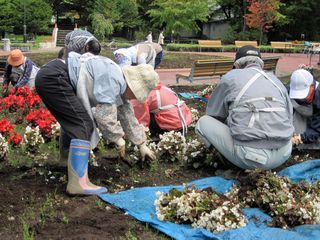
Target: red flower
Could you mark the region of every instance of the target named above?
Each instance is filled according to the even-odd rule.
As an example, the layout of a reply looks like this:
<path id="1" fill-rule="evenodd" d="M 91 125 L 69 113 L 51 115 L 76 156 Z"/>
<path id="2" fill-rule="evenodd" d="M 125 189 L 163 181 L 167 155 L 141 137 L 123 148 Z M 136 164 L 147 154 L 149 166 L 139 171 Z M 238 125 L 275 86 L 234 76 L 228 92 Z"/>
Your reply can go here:
<path id="1" fill-rule="evenodd" d="M 42 108 L 30 112 L 25 118 L 26 120 L 27 121 L 31 123 L 33 127 L 39 126 L 39 128 L 42 134 L 49 139 L 53 138 L 52 137 L 52 125 L 57 122 L 56 121 L 55 119 L 48 110 L 49 109 Z"/>
<path id="2" fill-rule="evenodd" d="M 10 135 L 8 139 L 8 142 L 13 145 L 16 146 L 20 144 L 22 140 L 22 136 L 17 133 L 16 131 L 12 130 L 10 133 Z"/>
<path id="3" fill-rule="evenodd" d="M 14 126 L 15 125 L 13 125 L 5 118 L 1 120 L 0 121 L 0 133 L 4 133 L 4 134 L 12 130 Z"/>

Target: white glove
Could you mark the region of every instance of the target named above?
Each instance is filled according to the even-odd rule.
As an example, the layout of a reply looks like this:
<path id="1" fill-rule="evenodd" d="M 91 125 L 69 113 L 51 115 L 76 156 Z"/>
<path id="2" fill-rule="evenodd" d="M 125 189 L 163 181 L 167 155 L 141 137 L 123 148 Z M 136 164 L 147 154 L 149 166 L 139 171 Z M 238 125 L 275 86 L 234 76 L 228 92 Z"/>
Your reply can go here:
<path id="1" fill-rule="evenodd" d="M 301 136 L 299 133 L 297 136 L 295 133 L 291 139 L 293 145 L 298 145 L 303 143 L 301 137 Z"/>
<path id="2" fill-rule="evenodd" d="M 145 161 L 146 157 L 153 161 L 154 160 L 156 160 L 156 156 L 153 151 L 150 150 L 146 145 L 146 143 L 144 143 L 140 145 L 139 148 L 141 155 L 142 161 Z"/>
<path id="3" fill-rule="evenodd" d="M 117 150 L 120 158 L 124 159 L 126 154 L 125 141 L 123 138 L 119 138 L 115 143 L 117 146 Z"/>

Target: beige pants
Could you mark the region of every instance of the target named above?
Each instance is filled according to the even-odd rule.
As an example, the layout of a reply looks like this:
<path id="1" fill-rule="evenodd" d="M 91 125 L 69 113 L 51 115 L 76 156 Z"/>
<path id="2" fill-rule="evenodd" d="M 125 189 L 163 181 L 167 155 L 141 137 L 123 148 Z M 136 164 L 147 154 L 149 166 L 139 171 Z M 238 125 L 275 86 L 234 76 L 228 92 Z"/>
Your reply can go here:
<path id="1" fill-rule="evenodd" d="M 235 145 L 233 140 L 231 134 L 229 127 L 218 120 L 212 117 L 206 115 L 200 118 L 196 126 L 195 130 L 207 147 L 214 146 L 224 157 L 235 165 L 243 169 L 251 169 L 258 168 L 267 170 L 275 168 L 279 166 L 285 162 L 291 155 L 292 145 L 290 140 L 286 145 L 281 147 L 277 149 L 258 149 L 250 147 Z"/>

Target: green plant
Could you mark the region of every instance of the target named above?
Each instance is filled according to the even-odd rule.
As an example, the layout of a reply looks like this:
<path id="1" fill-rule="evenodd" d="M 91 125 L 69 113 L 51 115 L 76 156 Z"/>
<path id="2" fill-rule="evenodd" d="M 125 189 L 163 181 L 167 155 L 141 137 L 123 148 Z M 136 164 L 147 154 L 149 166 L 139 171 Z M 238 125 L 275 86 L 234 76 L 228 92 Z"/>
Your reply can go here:
<path id="1" fill-rule="evenodd" d="M 40 220 L 43 225 L 48 221 L 51 221 L 57 217 L 57 213 L 55 209 L 55 194 L 48 193 L 46 196 L 45 202 L 43 204 L 40 208 L 40 216 L 41 220 Z"/>
<path id="2" fill-rule="evenodd" d="M 102 209 L 103 209 L 105 204 L 104 203 L 104 202 L 99 199 L 95 201 L 95 208 Z"/>
<path id="3" fill-rule="evenodd" d="M 22 227 L 22 232 L 23 240 L 34 240 L 35 238 L 35 234 L 34 230 L 31 230 L 29 225 L 27 221 L 25 219 L 21 219 Z"/>
<path id="4" fill-rule="evenodd" d="M 139 239 L 135 236 L 134 235 L 131 231 L 131 229 L 129 229 L 129 230 L 126 234 L 126 239 L 129 240 L 137 240 Z"/>
<path id="5" fill-rule="evenodd" d="M 62 219 L 61 219 L 63 223 L 67 225 L 68 223 L 69 225 L 69 219 L 63 212 L 62 215 Z"/>
<path id="6" fill-rule="evenodd" d="M 27 208 L 24 212 L 20 218 L 20 221 L 22 225 L 22 234 L 23 240 L 34 240 L 35 238 L 35 231 L 30 227 L 29 222 L 35 220 L 35 213 L 33 209 L 31 208 Z"/>

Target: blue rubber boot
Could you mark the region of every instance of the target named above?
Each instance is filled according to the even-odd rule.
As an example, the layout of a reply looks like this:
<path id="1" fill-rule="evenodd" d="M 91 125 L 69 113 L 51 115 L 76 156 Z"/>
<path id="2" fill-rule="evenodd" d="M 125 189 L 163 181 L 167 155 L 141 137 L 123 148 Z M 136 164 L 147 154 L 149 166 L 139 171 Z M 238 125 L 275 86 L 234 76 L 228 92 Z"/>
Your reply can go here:
<path id="1" fill-rule="evenodd" d="M 68 176 L 67 193 L 71 195 L 95 195 L 105 193 L 107 192 L 107 188 L 103 187 L 97 186 L 91 183 L 88 178 L 88 163 L 90 151 L 90 142 L 88 141 L 77 139 L 72 139 L 70 145 L 68 163 Z"/>

